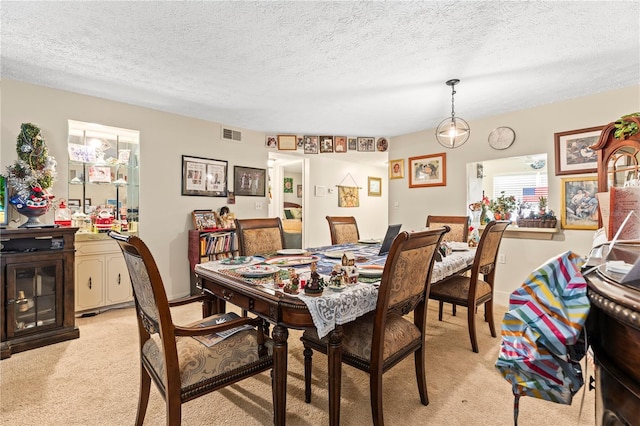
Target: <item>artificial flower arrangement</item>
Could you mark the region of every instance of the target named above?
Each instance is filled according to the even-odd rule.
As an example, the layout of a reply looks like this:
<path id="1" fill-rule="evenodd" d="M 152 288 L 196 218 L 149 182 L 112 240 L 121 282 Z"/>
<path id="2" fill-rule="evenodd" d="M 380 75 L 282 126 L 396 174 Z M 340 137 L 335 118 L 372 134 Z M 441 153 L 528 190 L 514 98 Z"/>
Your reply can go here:
<path id="1" fill-rule="evenodd" d="M 30 123 L 22 123 L 21 131 L 17 138 L 16 150 L 19 158 L 11 165 L 7 166 L 7 178 L 9 186 L 13 189 L 14 194 L 9 201 L 19 211 L 25 208 L 32 210 L 48 210 L 54 197 L 49 191 L 56 179 L 56 162 L 54 158 L 48 155 L 48 149 L 45 141 L 40 132 L 40 128 Z"/>
<path id="2" fill-rule="evenodd" d="M 486 224 L 490 222 L 489 217 L 488 219 L 487 213 L 489 209 L 490 202 L 489 198 L 485 196 L 483 191 L 483 195 L 481 200 L 470 204 L 469 209 L 473 212 L 480 212 L 480 219 L 479 217 L 480 224 Z"/>
<path id="3" fill-rule="evenodd" d="M 501 191 L 501 193 L 495 200 L 491 200 L 489 205 L 489 209 L 493 212 L 496 220 L 506 220 L 510 219 L 511 214 L 516 208 L 516 198 L 512 195 L 506 195 L 505 191 Z"/>

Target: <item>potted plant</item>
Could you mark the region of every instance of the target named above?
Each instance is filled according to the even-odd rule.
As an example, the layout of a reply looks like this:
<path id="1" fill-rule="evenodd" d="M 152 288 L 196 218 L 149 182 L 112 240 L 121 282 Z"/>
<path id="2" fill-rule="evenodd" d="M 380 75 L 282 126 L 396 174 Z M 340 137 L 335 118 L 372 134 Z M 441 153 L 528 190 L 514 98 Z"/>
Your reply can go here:
<path id="1" fill-rule="evenodd" d="M 548 201 L 547 197 L 541 196 L 540 196 L 538 200 L 538 204 L 539 210 L 540 215 L 544 215 L 546 211 Z"/>
<path id="2" fill-rule="evenodd" d="M 511 217 L 511 213 L 515 210 L 516 206 L 516 198 L 512 195 L 506 195 L 505 191 L 501 191 L 501 193 L 495 200 L 491 200 L 489 205 L 489 209 L 493 212 L 496 220 L 509 220 Z"/>

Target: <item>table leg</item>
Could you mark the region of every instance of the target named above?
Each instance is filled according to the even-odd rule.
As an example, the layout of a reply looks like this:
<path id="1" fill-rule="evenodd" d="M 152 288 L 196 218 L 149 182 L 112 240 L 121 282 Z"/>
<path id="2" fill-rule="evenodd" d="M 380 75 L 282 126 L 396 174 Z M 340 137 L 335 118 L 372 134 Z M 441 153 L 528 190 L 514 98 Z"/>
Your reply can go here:
<path id="1" fill-rule="evenodd" d="M 341 379 L 342 361 L 342 346 L 343 330 L 341 325 L 337 325 L 335 329 L 329 333 L 329 341 L 327 349 L 328 359 L 329 391 L 329 424 L 332 426 L 338 426 L 340 422 Z"/>
<path id="2" fill-rule="evenodd" d="M 286 392 L 287 370 L 287 349 L 288 329 L 280 324 L 275 325 L 272 333 L 272 337 L 274 341 L 273 358 L 274 358 L 273 377 L 274 420 L 275 426 L 281 426 L 285 425 L 286 419 Z"/>

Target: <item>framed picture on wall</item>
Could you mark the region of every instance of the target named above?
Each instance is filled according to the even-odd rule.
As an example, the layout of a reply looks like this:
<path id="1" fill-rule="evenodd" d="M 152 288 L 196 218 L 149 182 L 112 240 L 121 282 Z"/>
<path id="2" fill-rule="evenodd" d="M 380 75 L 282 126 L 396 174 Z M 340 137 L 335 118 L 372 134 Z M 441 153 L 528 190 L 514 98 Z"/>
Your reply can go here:
<path id="1" fill-rule="evenodd" d="M 555 153 L 556 175 L 567 175 L 572 174 L 595 173 L 597 170 L 597 153 L 589 147 L 597 143 L 604 126 L 597 126 L 583 129 L 554 133 L 555 145 Z"/>
<path id="2" fill-rule="evenodd" d="M 293 193 L 293 178 L 289 178 L 285 177 L 284 179 L 283 186 L 283 192 L 286 193 Z"/>
<path id="3" fill-rule="evenodd" d="M 371 196 L 381 196 L 381 192 L 382 180 L 381 178 L 373 177 L 368 177 L 368 195 Z"/>
<path id="4" fill-rule="evenodd" d="M 358 137 L 357 140 L 357 150 L 361 152 L 375 152 L 376 149 L 375 140 L 373 137 Z"/>
<path id="5" fill-rule="evenodd" d="M 598 200 L 596 196 L 597 190 L 597 176 L 588 176 L 590 177 L 562 178 L 561 188 L 562 192 L 561 207 L 561 227 L 564 229 L 589 230 L 598 230 L 599 217 Z"/>
<path id="6" fill-rule="evenodd" d="M 347 138 L 343 136 L 335 136 L 335 144 L 334 149 L 336 153 L 346 153 L 347 151 Z"/>
<path id="7" fill-rule="evenodd" d="M 302 186 L 303 185 L 299 184 L 297 186 L 297 198 L 302 198 Z"/>
<path id="8" fill-rule="evenodd" d="M 297 136 L 295 135 L 278 135 L 278 150 L 296 150 L 297 148 Z"/>
<path id="9" fill-rule="evenodd" d="M 319 150 L 318 140 L 318 136 L 314 136 L 307 135 L 303 136 L 304 144 L 304 153 L 307 154 L 318 154 Z"/>
<path id="10" fill-rule="evenodd" d="M 389 163 L 389 178 L 392 179 L 397 179 L 404 178 L 404 159 L 399 159 L 395 160 L 390 160 Z"/>
<path id="11" fill-rule="evenodd" d="M 350 151 L 356 151 L 358 146 L 357 143 L 357 138 L 353 137 L 351 137 L 347 139 L 348 149 Z"/>
<path id="12" fill-rule="evenodd" d="M 182 195 L 220 197 L 227 197 L 227 161 L 182 155 Z"/>
<path id="13" fill-rule="evenodd" d="M 329 153 L 334 152 L 334 140 L 333 136 L 319 136 L 320 146 L 320 152 L 323 153 Z"/>
<path id="14" fill-rule="evenodd" d="M 235 196 L 258 196 L 265 197 L 265 189 L 266 169 L 253 168 L 240 166 L 234 166 L 234 188 Z"/>
<path id="15" fill-rule="evenodd" d="M 446 153 L 435 154 L 409 158 L 409 188 L 437 186 L 446 186 Z"/>

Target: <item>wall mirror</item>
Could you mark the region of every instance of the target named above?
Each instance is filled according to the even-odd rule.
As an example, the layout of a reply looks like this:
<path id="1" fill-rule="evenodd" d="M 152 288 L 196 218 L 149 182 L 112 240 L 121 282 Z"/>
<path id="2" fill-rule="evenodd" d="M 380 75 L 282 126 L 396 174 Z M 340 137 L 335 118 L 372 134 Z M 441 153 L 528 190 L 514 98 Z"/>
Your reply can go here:
<path id="1" fill-rule="evenodd" d="M 514 223 L 518 215 L 525 217 L 531 212 L 537 212 L 539 208 L 539 196 L 548 197 L 548 180 L 547 153 L 511 157 L 472 163 L 467 163 L 467 204 L 471 204 L 482 200 L 483 194 L 490 199 L 495 199 L 504 191 L 505 195 L 513 195 L 516 200 L 516 210 L 512 212 L 511 219 Z M 547 208 L 553 210 L 558 207 L 552 205 Z"/>

